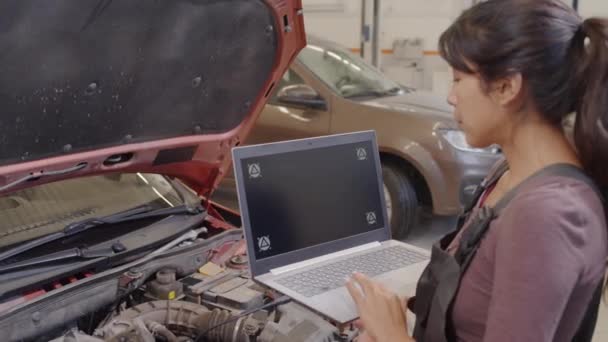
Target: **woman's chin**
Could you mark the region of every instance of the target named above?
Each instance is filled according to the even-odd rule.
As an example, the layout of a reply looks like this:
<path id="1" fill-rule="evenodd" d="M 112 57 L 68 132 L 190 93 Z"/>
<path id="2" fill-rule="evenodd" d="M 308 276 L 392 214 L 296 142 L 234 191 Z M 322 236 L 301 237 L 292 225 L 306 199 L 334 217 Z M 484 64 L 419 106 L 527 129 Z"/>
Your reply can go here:
<path id="1" fill-rule="evenodd" d="M 484 149 L 489 147 L 493 144 L 486 141 L 479 139 L 474 138 L 476 137 L 471 137 L 471 136 L 465 133 L 465 140 L 470 147 L 480 149 Z"/>

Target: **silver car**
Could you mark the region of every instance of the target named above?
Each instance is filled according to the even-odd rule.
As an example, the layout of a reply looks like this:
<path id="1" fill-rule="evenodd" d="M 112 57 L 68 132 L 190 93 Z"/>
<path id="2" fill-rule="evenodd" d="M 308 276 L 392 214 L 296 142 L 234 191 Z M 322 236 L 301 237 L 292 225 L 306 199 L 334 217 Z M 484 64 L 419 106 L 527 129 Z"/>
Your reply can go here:
<path id="1" fill-rule="evenodd" d="M 353 53 L 333 43 L 308 35 L 308 45 L 300 53 L 288 71 L 274 88 L 274 92 L 245 143 L 252 144 L 371 129 L 376 130 L 383 166 L 383 172 L 388 211 L 394 238 L 404 239 L 416 224 L 420 206 L 430 209 L 436 215 L 453 215 L 459 213 L 463 204 L 472 194 L 475 187 L 501 155 L 499 148 L 477 149 L 468 146 L 463 135 L 452 118 L 451 109 L 444 98 L 432 93 L 409 89 L 394 82 Z"/>

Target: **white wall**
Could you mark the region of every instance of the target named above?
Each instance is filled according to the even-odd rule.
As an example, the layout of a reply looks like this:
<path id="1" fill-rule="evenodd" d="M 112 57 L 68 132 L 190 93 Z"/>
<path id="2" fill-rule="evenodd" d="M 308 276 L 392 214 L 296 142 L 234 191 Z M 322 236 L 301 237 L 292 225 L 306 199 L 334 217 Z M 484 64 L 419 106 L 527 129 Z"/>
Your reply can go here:
<path id="1" fill-rule="evenodd" d="M 463 9 L 463 1 L 449 0 L 382 0 L 381 23 L 381 47 L 386 49 L 390 48 L 394 39 L 402 38 L 419 37 L 423 39 L 424 43 L 424 50 L 433 51 L 437 48 L 437 42 L 440 35 L 451 23 Z"/>
<path id="2" fill-rule="evenodd" d="M 386 52 L 381 57 L 381 65 L 388 75 L 399 81 L 418 80 L 409 85 L 438 92 L 444 94 L 447 90 L 450 77 L 448 67 L 436 54 L 438 39 L 440 35 L 461 12 L 478 0 L 381 0 L 380 48 Z M 306 29 L 308 33 L 320 36 L 335 41 L 348 48 L 359 49 L 361 45 L 361 0 L 303 0 Z M 400 61 L 390 54 L 394 40 L 420 38 L 423 42 L 424 56 L 417 69 L 399 65 Z M 608 0 L 579 0 L 579 10 L 584 17 L 595 16 L 608 16 Z M 368 0 L 368 19 L 371 15 L 371 5 L 374 0 Z M 563 0 L 571 4 L 573 0 Z"/>
<path id="3" fill-rule="evenodd" d="M 436 72 L 447 73 L 447 66 L 436 54 L 438 39 L 440 35 L 463 9 L 469 6 L 472 0 L 381 0 L 380 19 L 379 46 L 385 53 L 381 55 L 380 64 L 387 73 L 403 83 L 425 89 L 433 89 L 433 80 L 437 79 Z M 305 24 L 308 33 L 326 38 L 335 41 L 348 48 L 357 49 L 361 48 L 361 0 L 303 0 Z M 425 55 L 418 68 L 398 68 L 398 61 L 390 54 L 393 46 L 393 42 L 397 39 L 416 39 L 421 38 Z M 368 5 L 367 15 L 371 18 L 373 0 L 367 0 Z M 366 49 L 371 47 L 366 43 Z"/>
<path id="4" fill-rule="evenodd" d="M 604 17 L 608 17 L 608 0 L 579 0 L 579 11 L 583 17 L 599 16 Z"/>
<path id="5" fill-rule="evenodd" d="M 381 49 L 390 49 L 395 38 L 421 37 L 424 42 L 424 50 L 436 51 L 437 40 L 441 32 L 447 28 L 457 15 L 471 4 L 473 0 L 381 0 L 381 24 L 380 45 Z M 303 0 L 306 27 L 308 32 L 326 37 L 350 48 L 359 48 L 360 44 L 361 16 L 361 0 Z M 595 16 L 608 16 L 608 0 L 579 0 L 579 11 L 584 17 Z M 564 0 L 571 4 L 573 0 Z M 374 0 L 366 0 L 371 4 Z"/>
<path id="6" fill-rule="evenodd" d="M 361 30 L 361 0 L 303 0 L 305 25 L 307 33 L 316 35 L 339 43 L 348 48 L 359 48 L 361 40 L 360 34 Z"/>
<path id="7" fill-rule="evenodd" d="M 381 19 L 380 48 L 385 49 L 391 49 L 394 38 L 407 38 L 418 37 L 423 39 L 425 50 L 436 50 L 437 39 L 442 31 L 447 28 L 452 21 L 471 0 L 381 0 Z M 319 35 L 338 42 L 350 48 L 359 48 L 360 44 L 361 16 L 361 0 L 303 0 L 306 28 L 309 33 Z M 374 0 L 368 0 L 369 4 Z"/>

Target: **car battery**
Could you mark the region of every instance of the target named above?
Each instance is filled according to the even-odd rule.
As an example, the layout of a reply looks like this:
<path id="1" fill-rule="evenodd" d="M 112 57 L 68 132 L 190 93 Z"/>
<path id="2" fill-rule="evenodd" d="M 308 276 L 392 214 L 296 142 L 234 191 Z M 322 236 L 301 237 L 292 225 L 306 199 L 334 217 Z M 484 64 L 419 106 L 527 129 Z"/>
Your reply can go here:
<path id="1" fill-rule="evenodd" d="M 264 290 L 258 286 L 245 275 L 243 271 L 229 269 L 218 272 L 212 272 L 213 275 L 196 273 L 180 280 L 184 285 L 184 300 L 203 305 L 236 311 L 244 311 L 264 304 Z"/>
<path id="2" fill-rule="evenodd" d="M 243 277 L 237 277 L 223 283 L 209 290 L 204 293 L 204 300 L 213 303 L 221 308 L 229 308 L 233 310 L 242 311 L 258 307 L 264 304 L 264 293 L 260 291 L 255 290 L 255 285 L 249 278 Z"/>
<path id="3" fill-rule="evenodd" d="M 222 272 L 222 273 L 212 276 L 205 275 L 198 273 L 193 274 L 180 280 L 184 285 L 185 300 L 198 304 L 203 304 L 203 294 L 212 288 L 224 282 L 239 276 L 238 274 L 227 272 Z"/>

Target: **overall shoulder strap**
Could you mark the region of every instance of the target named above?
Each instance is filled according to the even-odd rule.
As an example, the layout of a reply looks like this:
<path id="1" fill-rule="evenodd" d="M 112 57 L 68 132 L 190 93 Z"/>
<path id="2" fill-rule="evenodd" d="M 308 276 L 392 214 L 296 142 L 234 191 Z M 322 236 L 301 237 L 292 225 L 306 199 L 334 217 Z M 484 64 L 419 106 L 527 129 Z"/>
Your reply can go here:
<path id="1" fill-rule="evenodd" d="M 466 242 L 463 250 L 458 252 L 459 261 L 464 269 L 468 266 L 483 236 L 487 232 L 491 220 L 497 217 L 500 213 L 516 195 L 520 190 L 523 185 L 536 178 L 545 176 L 560 176 L 572 178 L 585 183 L 595 191 L 606 207 L 606 189 L 601 190 L 589 176 L 581 169 L 571 164 L 554 164 L 538 172 L 507 193 L 503 197 L 492 210 L 483 210 L 480 212 L 479 223 L 475 230 L 471 231 L 468 237 L 462 236 Z M 597 321 L 600 302 L 604 286 L 604 278 L 595 290 L 586 312 L 573 339 L 573 342 L 591 342 Z"/>
<path id="2" fill-rule="evenodd" d="M 475 206 L 478 202 L 481 196 L 486 189 L 493 184 L 499 180 L 502 176 L 508 169 L 508 164 L 505 158 L 503 158 L 496 162 L 490 170 L 488 174 L 476 188 L 470 201 L 465 205 L 464 210 L 465 214 L 469 213 Z"/>
<path id="3" fill-rule="evenodd" d="M 582 320 L 572 341 L 575 342 L 591 342 L 593 338 L 594 333 L 597 322 L 599 312 L 599 308 L 604 287 L 605 278 L 602 278 L 594 292 Z M 573 178 L 582 181 L 591 187 L 598 195 L 603 202 L 606 214 L 608 215 L 606 199 L 607 194 L 606 189 L 600 189 L 590 177 L 586 175 L 584 171 L 572 165 L 561 164 L 548 171 L 549 174 L 558 175 Z"/>
<path id="4" fill-rule="evenodd" d="M 515 197 L 522 187 L 526 184 L 535 179 L 542 177 L 555 176 L 559 176 L 571 178 L 584 182 L 594 190 L 603 202 L 605 206 L 606 203 L 602 192 L 592 179 L 581 169 L 574 165 L 562 163 L 564 164 L 553 164 L 537 172 L 508 192 L 503 197 L 495 206 L 494 210 L 497 216 L 505 208 L 513 197 Z"/>
<path id="5" fill-rule="evenodd" d="M 554 164 L 543 169 L 528 178 L 505 194 L 493 208 L 483 207 L 472 220 L 467 230 L 463 235 L 461 242 L 456 254 L 456 258 L 463 269 L 466 269 L 474 254 L 480 242 L 487 231 L 492 220 L 499 216 L 502 211 L 519 192 L 523 186 L 531 181 L 540 177 L 553 176 L 561 176 L 573 178 L 584 182 L 594 189 L 601 198 L 601 193 L 599 189 L 591 179 L 582 170 L 575 166 L 570 164 Z M 505 161 L 496 167 L 491 177 L 487 178 L 487 182 L 484 181 L 480 187 L 486 187 L 494 182 L 508 170 L 508 166 Z"/>
<path id="6" fill-rule="evenodd" d="M 594 292 L 586 312 L 582 320 L 572 341 L 575 342 L 590 342 L 592 341 L 599 313 L 599 308 L 601 301 L 604 285 L 605 278 L 602 279 Z"/>
<path id="7" fill-rule="evenodd" d="M 490 223 L 495 217 L 494 211 L 491 208 L 483 207 L 478 212 L 476 216 L 472 220 L 462 237 L 457 251 L 455 255 L 456 260 L 461 266 L 462 270 L 466 269 L 471 256 L 476 248 L 479 242 L 484 235 Z M 465 207 L 463 213 L 458 217 L 457 230 L 460 230 L 469 219 L 471 213 L 485 191 L 489 187 L 497 182 L 509 168 L 506 158 L 502 158 L 492 166 L 488 174 L 477 187 L 470 201 Z"/>
<path id="8" fill-rule="evenodd" d="M 461 230 L 467 220 L 468 220 L 471 213 L 479 201 L 481 197 L 488 187 L 492 185 L 497 182 L 508 169 L 508 164 L 505 158 L 503 158 L 493 165 L 488 174 L 476 188 L 474 193 L 469 202 L 464 205 L 463 212 L 459 215 L 456 227 L 456 231 Z"/>

